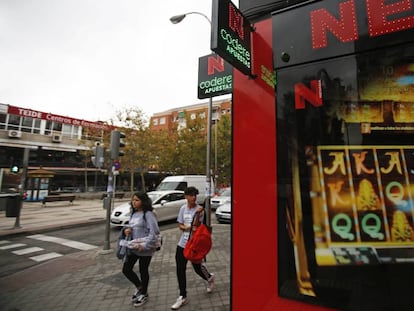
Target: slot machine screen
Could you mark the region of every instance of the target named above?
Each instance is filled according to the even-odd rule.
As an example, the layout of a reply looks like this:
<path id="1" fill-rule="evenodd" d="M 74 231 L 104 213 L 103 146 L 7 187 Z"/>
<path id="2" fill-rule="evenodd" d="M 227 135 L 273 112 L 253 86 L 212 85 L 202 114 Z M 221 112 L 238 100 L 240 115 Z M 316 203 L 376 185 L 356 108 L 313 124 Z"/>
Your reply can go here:
<path id="1" fill-rule="evenodd" d="M 328 59 L 280 69 L 277 73 L 278 80 L 277 93 L 278 199 L 279 235 L 279 295 L 290 298 L 347 310 L 411 310 L 410 291 L 414 277 L 414 51 L 412 44 L 398 47 Z"/>

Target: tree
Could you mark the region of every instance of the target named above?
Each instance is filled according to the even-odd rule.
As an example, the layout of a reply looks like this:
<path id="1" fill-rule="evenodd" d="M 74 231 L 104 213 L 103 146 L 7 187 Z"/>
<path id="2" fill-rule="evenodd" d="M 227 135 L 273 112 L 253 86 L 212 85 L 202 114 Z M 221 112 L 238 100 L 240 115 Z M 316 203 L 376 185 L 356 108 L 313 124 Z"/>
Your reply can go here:
<path id="1" fill-rule="evenodd" d="M 192 118 L 185 113 L 185 125 L 178 129 L 177 134 L 178 138 L 177 143 L 177 147 L 175 156 L 176 162 L 175 172 L 178 174 L 188 175 L 186 174 L 205 174 L 207 141 L 206 136 L 206 120 L 198 117 Z"/>
<path id="2" fill-rule="evenodd" d="M 149 154 L 150 154 L 150 145 L 151 143 L 149 138 L 150 134 L 148 128 L 148 121 L 142 110 L 136 107 L 134 108 L 128 108 L 117 112 L 117 124 L 119 124 L 119 129 L 127 135 L 124 140 L 127 145 L 123 148 L 124 156 L 120 159 L 122 171 L 129 171 L 130 175 L 130 191 L 133 192 L 135 181 L 133 176 L 137 170 L 141 177 L 141 181 L 142 189 L 145 190 L 145 181 L 144 176 L 150 167 L 151 161 Z"/>
<path id="3" fill-rule="evenodd" d="M 220 119 L 215 125 L 217 131 L 217 150 L 214 149 L 216 146 L 213 147 L 213 154 L 217 151 L 217 180 L 215 180 L 216 186 L 222 184 L 229 185 L 231 181 L 231 167 L 232 159 L 231 161 L 232 139 L 232 128 L 231 119 L 229 115 L 223 114 Z"/>
<path id="4" fill-rule="evenodd" d="M 154 130 L 150 129 L 151 140 L 152 142 L 151 147 L 153 164 L 151 165 L 151 169 L 163 173 L 170 174 L 175 167 L 177 148 L 178 136 L 176 127 L 171 131 L 165 129 L 161 130 Z"/>

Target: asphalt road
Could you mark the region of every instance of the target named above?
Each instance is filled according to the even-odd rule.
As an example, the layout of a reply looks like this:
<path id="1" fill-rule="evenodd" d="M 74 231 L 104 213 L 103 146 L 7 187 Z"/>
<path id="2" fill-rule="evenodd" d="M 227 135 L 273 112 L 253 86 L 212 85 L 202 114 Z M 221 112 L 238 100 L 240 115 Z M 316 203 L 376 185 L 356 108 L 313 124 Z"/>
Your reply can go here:
<path id="1" fill-rule="evenodd" d="M 85 250 L 96 249 L 104 249 L 105 233 L 105 223 L 100 224 L 83 226 L 49 231 L 43 234 L 30 235 L 23 235 L 5 239 L 0 239 L 0 277 L 2 277 L 18 272 L 33 266 L 44 263 L 51 259 Z M 115 227 L 111 227 L 110 234 L 110 240 L 111 246 L 116 241 L 120 228 Z M 176 222 L 160 223 L 160 231 L 176 227 Z"/>

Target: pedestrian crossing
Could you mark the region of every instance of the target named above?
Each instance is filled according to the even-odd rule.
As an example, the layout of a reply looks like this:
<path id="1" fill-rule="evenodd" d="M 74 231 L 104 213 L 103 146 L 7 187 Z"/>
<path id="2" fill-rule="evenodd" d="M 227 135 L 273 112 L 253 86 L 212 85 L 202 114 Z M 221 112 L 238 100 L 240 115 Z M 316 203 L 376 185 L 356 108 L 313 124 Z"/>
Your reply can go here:
<path id="1" fill-rule="evenodd" d="M 63 254 L 56 252 L 50 251 L 42 247 L 30 245 L 23 243 L 14 243 L 10 241 L 6 240 L 0 240 L 0 251 L 9 251 L 13 254 L 19 256 L 24 256 L 35 262 L 41 262 L 49 260 L 55 258 L 63 256 Z M 97 246 L 81 242 L 58 237 L 39 234 L 33 235 L 27 236 L 25 237 L 29 239 L 34 240 L 34 244 L 37 241 L 53 243 L 78 250 L 86 251 L 87 250 L 91 250 L 97 248 Z"/>
<path id="2" fill-rule="evenodd" d="M 97 246 L 92 245 L 76 241 L 50 236 L 39 234 L 35 235 L 27 236 L 27 238 L 43 241 L 55 243 L 70 247 L 81 250 L 90 250 L 96 248 Z"/>

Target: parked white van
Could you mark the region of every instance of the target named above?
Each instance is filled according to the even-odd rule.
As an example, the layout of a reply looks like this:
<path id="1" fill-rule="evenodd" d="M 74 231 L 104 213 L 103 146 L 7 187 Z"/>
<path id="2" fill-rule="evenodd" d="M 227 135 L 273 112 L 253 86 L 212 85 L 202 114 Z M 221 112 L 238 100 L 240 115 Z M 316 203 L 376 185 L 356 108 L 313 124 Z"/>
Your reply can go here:
<path id="1" fill-rule="evenodd" d="M 192 186 L 197 188 L 199 191 L 199 195 L 197 195 L 197 203 L 204 206 L 204 203 L 206 196 L 207 191 L 206 186 L 206 175 L 179 175 L 177 176 L 171 176 L 165 177 L 157 187 L 156 190 L 180 190 L 184 191 L 188 187 Z M 214 192 L 214 188 L 215 190 L 213 179 L 211 179 L 211 188 L 210 197 Z"/>

